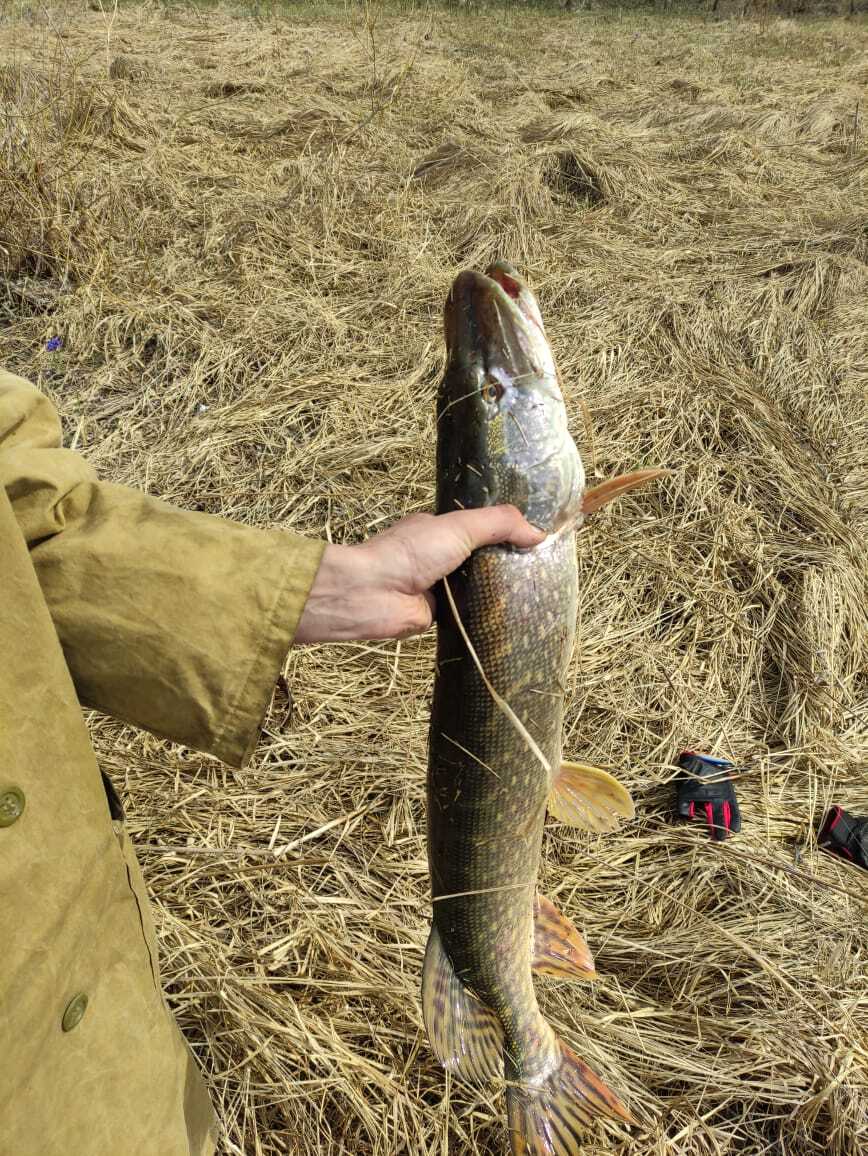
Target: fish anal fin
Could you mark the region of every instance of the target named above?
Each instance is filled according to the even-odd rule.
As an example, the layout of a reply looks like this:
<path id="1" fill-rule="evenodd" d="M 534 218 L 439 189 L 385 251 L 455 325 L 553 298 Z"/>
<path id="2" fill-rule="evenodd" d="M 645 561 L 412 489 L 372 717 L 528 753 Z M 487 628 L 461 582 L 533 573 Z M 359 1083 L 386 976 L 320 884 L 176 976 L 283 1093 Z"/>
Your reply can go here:
<path id="1" fill-rule="evenodd" d="M 593 958 L 589 949 L 583 938 L 569 919 L 560 912 L 553 902 L 544 896 L 537 895 L 534 905 L 534 952 L 532 968 L 536 973 L 572 980 L 590 981 L 596 977 Z"/>
<path id="2" fill-rule="evenodd" d="M 608 772 L 589 765 L 572 762 L 563 762 L 554 780 L 548 802 L 548 811 L 560 821 L 596 832 L 606 832 L 616 830 L 622 819 L 633 819 L 634 807 L 629 794 Z"/>
<path id="3" fill-rule="evenodd" d="M 460 980 L 444 947 L 435 923 L 430 933 L 423 968 L 422 998 L 424 1021 L 431 1045 L 440 1062 L 458 1078 L 471 1083 L 484 1083 L 503 1077 L 503 1030 L 495 1013 L 485 1006 Z"/>
<path id="4" fill-rule="evenodd" d="M 670 475 L 674 471 L 663 469 L 646 469 L 616 476 L 605 481 L 584 492 L 581 505 L 581 513 L 588 515 L 595 512 L 613 500 L 630 491 L 658 478 Z"/>
<path id="5" fill-rule="evenodd" d="M 620 1100 L 572 1050 L 559 1041 L 559 1064 L 544 1083 L 525 1088 L 518 1079 L 507 1086 L 507 1107 L 512 1156 L 577 1156 L 585 1150 L 583 1134 L 595 1116 L 616 1119 L 632 1124 L 636 1123 Z"/>

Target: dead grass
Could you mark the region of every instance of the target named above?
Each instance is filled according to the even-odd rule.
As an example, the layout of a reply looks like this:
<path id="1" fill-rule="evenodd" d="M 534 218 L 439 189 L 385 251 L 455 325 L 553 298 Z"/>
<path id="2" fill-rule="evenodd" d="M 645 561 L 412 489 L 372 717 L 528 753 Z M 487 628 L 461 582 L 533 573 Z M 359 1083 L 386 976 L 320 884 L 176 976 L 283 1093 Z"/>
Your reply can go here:
<path id="1" fill-rule="evenodd" d="M 635 1156 L 858 1156 L 868 1145 L 866 876 L 817 852 L 811 830 L 830 799 L 868 813 L 866 698 L 868 279 L 865 22 L 732 22 L 577 14 L 384 15 L 371 40 L 358 16 L 287 20 L 148 6 L 105 14 L 71 3 L 4 26 L 0 80 L 0 361 L 39 382 L 58 402 L 69 437 L 106 476 L 216 514 L 353 541 L 432 501 L 435 385 L 442 366 L 440 304 L 456 270 L 503 254 L 524 268 L 539 291 L 590 478 L 659 463 L 678 475 L 602 516 L 582 534 L 580 638 L 569 682 L 566 753 L 613 768 L 637 798 L 638 820 L 614 838 L 550 827 L 541 884 L 586 932 L 603 978 L 590 991 L 544 983 L 543 1001 L 557 1029 L 626 1096 L 644 1127 L 635 1137 L 590 1135 L 585 1156 L 612 1151 Z M 276 708 L 254 763 L 241 773 L 98 717 L 91 724 L 100 759 L 122 790 L 153 896 L 170 999 L 210 1078 L 225 1126 L 224 1154 L 464 1155 L 503 1152 L 502 1102 L 449 1084 L 424 1042 L 417 991 L 428 919 L 424 824 L 425 737 L 433 656 L 431 636 L 406 643 L 297 650 L 287 664 L 297 704 L 291 725 Z M 744 835 L 721 848 L 669 821 L 673 757 L 686 745 L 727 753 L 743 763 Z"/>

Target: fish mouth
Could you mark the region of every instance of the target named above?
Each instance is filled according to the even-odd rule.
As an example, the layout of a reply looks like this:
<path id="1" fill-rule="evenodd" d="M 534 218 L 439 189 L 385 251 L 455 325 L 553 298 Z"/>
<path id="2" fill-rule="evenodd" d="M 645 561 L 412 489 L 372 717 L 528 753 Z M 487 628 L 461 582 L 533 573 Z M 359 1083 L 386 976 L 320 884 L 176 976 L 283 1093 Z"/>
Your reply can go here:
<path id="1" fill-rule="evenodd" d="M 536 298 L 515 268 L 505 261 L 496 261 L 482 273 L 471 269 L 460 273 L 453 283 L 445 308 L 445 332 L 448 360 L 451 367 L 478 374 L 482 381 L 488 380 L 495 390 L 509 384 L 520 389 L 524 381 L 539 383 L 540 378 L 551 377 L 556 383 L 556 372 Z"/>

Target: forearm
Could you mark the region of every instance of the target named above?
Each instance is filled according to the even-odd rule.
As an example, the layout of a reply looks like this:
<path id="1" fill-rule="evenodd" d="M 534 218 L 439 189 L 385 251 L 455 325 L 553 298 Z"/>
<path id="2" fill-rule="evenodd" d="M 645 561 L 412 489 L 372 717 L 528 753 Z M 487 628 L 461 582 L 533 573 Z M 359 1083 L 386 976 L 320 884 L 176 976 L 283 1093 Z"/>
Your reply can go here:
<path id="1" fill-rule="evenodd" d="M 321 557 L 322 543 L 287 534 L 262 531 L 206 515 L 179 510 L 139 492 L 105 484 L 93 485 L 74 525 L 34 546 L 30 554 L 81 701 L 106 713 L 238 765 L 249 755 Z"/>
<path id="2" fill-rule="evenodd" d="M 0 482 L 8 493 L 81 701 L 109 714 L 237 764 L 248 754 L 321 559 L 323 544 L 293 535 L 262 531 L 207 515 L 181 511 L 138 491 L 99 482 L 82 456 L 60 448 L 59 422 L 48 400 L 20 379 L 0 374 Z"/>

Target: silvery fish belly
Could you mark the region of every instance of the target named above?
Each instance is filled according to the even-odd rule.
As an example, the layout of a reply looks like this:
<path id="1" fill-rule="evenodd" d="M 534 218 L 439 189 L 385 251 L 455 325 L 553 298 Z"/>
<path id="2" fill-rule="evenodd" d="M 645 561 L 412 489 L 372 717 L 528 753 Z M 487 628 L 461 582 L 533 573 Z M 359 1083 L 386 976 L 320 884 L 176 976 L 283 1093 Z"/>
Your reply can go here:
<path id="1" fill-rule="evenodd" d="M 574 640 L 577 593 L 575 530 L 587 513 L 660 472 L 643 470 L 587 491 L 581 460 L 568 431 L 566 412 L 537 302 L 515 269 L 499 262 L 485 273 L 465 272 L 456 279 L 447 302 L 445 320 L 448 362 L 438 399 L 437 487 L 439 512 L 510 502 L 549 535 L 530 551 L 493 546 L 477 550 L 438 592 L 438 653 L 429 747 L 428 834 L 433 920 L 423 971 L 423 1009 L 430 1042 L 439 1059 L 459 1078 L 474 1082 L 505 1080 L 511 1152 L 539 1156 L 578 1156 L 581 1132 L 594 1115 L 631 1120 L 621 1101 L 554 1033 L 537 1008 L 533 972 L 575 980 L 594 978 L 592 955 L 574 926 L 536 887 L 546 810 L 565 822 L 604 832 L 634 812 L 628 794 L 603 770 L 561 760 L 564 684 Z"/>

